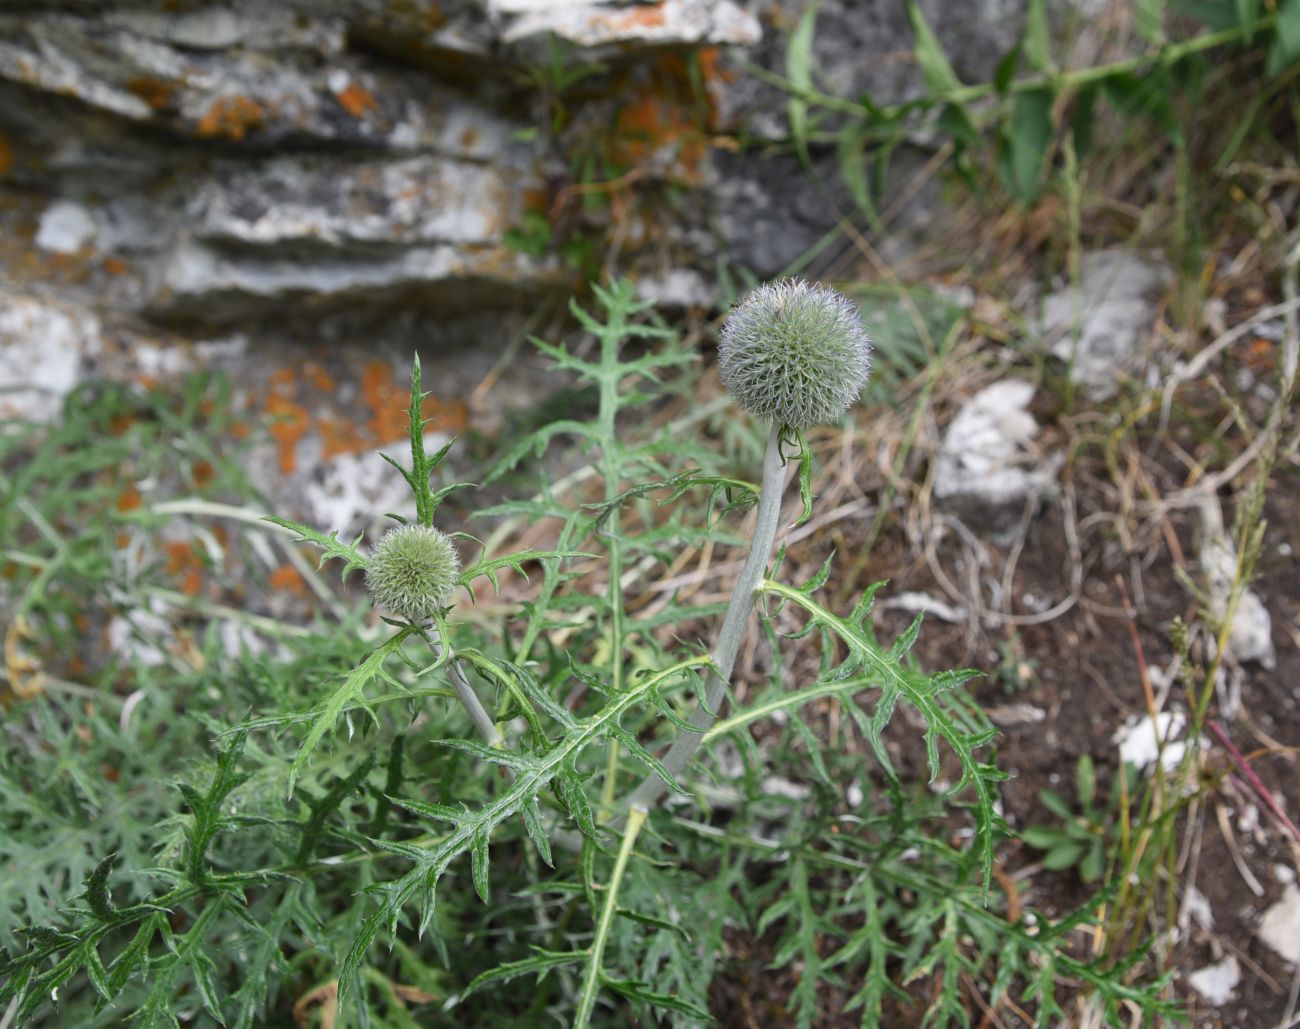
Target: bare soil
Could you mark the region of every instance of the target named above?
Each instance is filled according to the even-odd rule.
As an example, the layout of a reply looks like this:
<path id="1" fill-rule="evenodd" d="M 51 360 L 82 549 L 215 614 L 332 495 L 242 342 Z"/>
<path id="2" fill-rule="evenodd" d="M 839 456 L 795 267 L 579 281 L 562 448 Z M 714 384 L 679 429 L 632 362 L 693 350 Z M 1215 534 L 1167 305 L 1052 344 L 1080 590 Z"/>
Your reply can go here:
<path id="1" fill-rule="evenodd" d="M 968 687 L 1003 730 L 996 744 L 998 766 L 1012 774 L 1001 790 L 1005 816 L 1013 829 L 1061 822 L 1039 801 L 1041 791 L 1051 789 L 1073 802 L 1076 762 L 1085 753 L 1096 763 L 1099 797 L 1105 797 L 1120 766 L 1115 732 L 1148 710 L 1144 673 L 1166 709 L 1190 706 L 1180 682 L 1162 691 L 1163 674 L 1177 665 L 1172 625 L 1205 625 L 1204 611 L 1179 569 L 1195 584 L 1204 581 L 1196 559 L 1202 527 L 1196 507 L 1172 507 L 1158 517 L 1129 521 L 1116 512 L 1116 484 L 1096 459 L 1084 452 L 1064 473 L 1072 482 L 1079 546 L 1071 548 L 1062 498 L 1047 501 L 1028 523 L 1023 540 L 999 546 L 977 536 L 989 566 L 978 569 L 973 581 L 1003 580 L 1008 558 L 1015 555 L 1006 609 L 1023 616 L 1070 596 L 1072 568 L 1082 563 L 1079 601 L 1058 616 L 1019 625 L 999 624 L 998 614 L 957 626 L 929 617 L 914 652 L 927 670 L 971 665 L 997 671 Z M 1255 935 L 1261 916 L 1282 894 L 1285 878 L 1300 854 L 1300 843 L 1269 811 L 1218 738 L 1208 732 L 1200 776 L 1206 792 L 1178 821 L 1180 907 L 1192 886 L 1206 900 L 1212 922 L 1184 916 L 1170 959 L 1176 972 L 1172 986 L 1195 1026 L 1273 1027 L 1293 1008 L 1298 973 Z M 1252 586 L 1271 615 L 1277 667 L 1227 662 L 1226 675 L 1240 684 L 1240 704 L 1230 722 L 1220 715 L 1227 685 L 1212 700 L 1207 723 L 1218 722 L 1285 813 L 1300 812 L 1300 776 L 1296 776 L 1300 721 L 1300 469 L 1284 457 L 1271 474 L 1263 509 L 1267 527 Z M 944 531 L 927 563 L 897 525 L 884 531 L 871 550 L 868 578 L 891 580 L 882 598 L 916 590 L 953 605 L 971 598 L 951 595 L 951 585 L 966 582 L 973 551 L 968 537 Z M 725 1026 L 780 1025 L 792 974 L 769 968 L 763 940 L 735 935 L 729 973 L 714 1011 Z M 1043 869 L 1040 852 L 1010 840 L 998 852 L 999 880 L 1018 884 L 1022 902 L 1050 916 L 1065 915 L 1093 893 L 1074 870 Z M 1188 973 L 1234 955 L 1243 973 L 1230 1002 L 1215 1008 L 1186 983 Z M 840 554 L 855 554 L 866 542 L 867 519 L 837 525 L 835 544 Z M 972 995 L 972 1025 L 1023 1025 L 1013 1006 L 1000 1005 L 992 1014 Z M 841 1011 L 846 996 L 828 994 L 821 1026 L 857 1026 L 860 1015 Z M 895 731 L 901 766 L 925 775 L 920 742 Z M 910 613 L 877 609 L 877 632 L 886 641 L 906 627 Z M 790 561 L 810 568 L 820 564 L 829 548 L 824 539 L 791 550 Z M 1192 682 L 1203 683 L 1209 656 L 1204 633 L 1192 635 Z M 892 1025 L 918 1024 L 926 1002 L 920 996 L 915 1009 L 894 1011 Z M 1152 477 L 1174 481 L 1177 469 L 1151 466 Z M 1217 497 L 1230 525 L 1235 495 Z M 1079 954 L 1089 953 L 1090 938 L 1081 934 Z"/>

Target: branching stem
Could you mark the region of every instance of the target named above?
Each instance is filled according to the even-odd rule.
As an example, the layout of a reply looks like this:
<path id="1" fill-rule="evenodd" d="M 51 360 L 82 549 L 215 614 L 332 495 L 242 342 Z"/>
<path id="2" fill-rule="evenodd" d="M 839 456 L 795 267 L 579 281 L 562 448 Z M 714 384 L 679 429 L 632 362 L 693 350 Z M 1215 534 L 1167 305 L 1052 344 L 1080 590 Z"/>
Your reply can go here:
<path id="1" fill-rule="evenodd" d="M 690 720 L 693 731 L 680 734 L 662 760 L 668 774 L 676 778 L 681 774 L 702 742 L 704 733 L 710 728 L 718 716 L 753 606 L 756 590 L 765 573 L 778 529 L 781 500 L 787 478 L 785 461 L 781 452 L 781 426 L 773 425 L 767 440 L 755 529 L 750 551 L 727 608 L 712 654 L 714 669 L 708 676 L 703 702 L 698 705 Z M 649 775 L 633 792 L 628 802 L 632 810 L 652 808 L 668 787 L 659 775 Z"/>

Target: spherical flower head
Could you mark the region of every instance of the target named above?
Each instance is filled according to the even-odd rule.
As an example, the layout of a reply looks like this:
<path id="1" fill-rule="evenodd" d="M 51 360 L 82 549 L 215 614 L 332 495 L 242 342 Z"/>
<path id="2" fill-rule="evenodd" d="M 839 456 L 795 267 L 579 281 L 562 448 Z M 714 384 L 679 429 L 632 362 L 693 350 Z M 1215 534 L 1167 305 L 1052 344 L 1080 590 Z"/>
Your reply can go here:
<path id="1" fill-rule="evenodd" d="M 434 614 L 450 604 L 457 582 L 459 560 L 451 539 L 436 528 L 415 524 L 404 524 L 389 530 L 381 539 L 370 556 L 366 574 L 367 587 L 375 604 L 406 620 L 417 624 L 428 621 Z"/>
<path id="2" fill-rule="evenodd" d="M 722 330 L 718 354 L 723 384 L 736 402 L 753 416 L 776 424 L 801 429 L 837 421 L 858 397 L 868 378 L 871 346 L 856 305 L 834 289 L 794 279 L 771 281 L 750 292 L 734 306 Z"/>

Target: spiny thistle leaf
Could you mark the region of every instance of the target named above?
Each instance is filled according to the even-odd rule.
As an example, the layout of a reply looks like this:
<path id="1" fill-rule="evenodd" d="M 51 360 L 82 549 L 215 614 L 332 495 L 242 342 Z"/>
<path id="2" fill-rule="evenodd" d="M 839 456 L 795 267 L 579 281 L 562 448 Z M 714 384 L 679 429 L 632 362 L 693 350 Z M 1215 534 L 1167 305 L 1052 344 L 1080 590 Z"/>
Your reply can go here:
<path id="1" fill-rule="evenodd" d="M 110 854 L 104 858 L 86 878 L 84 882 L 85 889 L 83 895 L 94 917 L 105 923 L 113 919 L 114 909 L 106 882 L 117 860 L 117 854 Z"/>
<path id="2" fill-rule="evenodd" d="M 207 851 L 211 842 L 221 832 L 235 823 L 222 814 L 222 806 L 230 794 L 250 778 L 251 774 L 237 771 L 246 740 L 246 733 L 234 733 L 228 747 L 218 757 L 216 774 L 205 795 L 182 783 L 177 784 L 194 818 L 185 835 L 184 862 L 187 877 L 194 886 L 204 886 L 208 880 Z"/>
<path id="3" fill-rule="evenodd" d="M 522 976 L 532 974 L 541 979 L 552 969 L 578 963 L 585 959 L 584 952 L 556 952 L 534 947 L 535 954 L 528 958 L 504 964 L 480 975 L 470 982 L 463 995 L 467 996 L 488 985 L 505 983 Z"/>
<path id="4" fill-rule="evenodd" d="M 327 732 L 331 732 L 339 714 L 362 694 L 366 686 L 377 678 L 384 678 L 393 685 L 401 686 L 384 671 L 383 666 L 388 657 L 397 651 L 408 637 L 417 632 L 415 626 L 407 626 L 376 648 L 355 668 L 345 676 L 341 684 L 331 695 L 318 705 L 311 725 L 301 744 L 288 772 L 288 794 L 291 798 L 298 777 L 306 765 L 314 749 Z"/>
<path id="5" fill-rule="evenodd" d="M 657 993 L 647 989 L 644 983 L 632 980 L 623 980 L 611 978 L 602 974 L 600 979 L 603 985 L 628 998 L 654 1007 L 677 1012 L 698 1020 L 709 1021 L 713 1017 L 707 1010 L 673 996 Z"/>
<path id="6" fill-rule="evenodd" d="M 363 920 L 340 971 L 340 997 L 357 988 L 356 977 L 372 944 L 382 930 L 393 931 L 403 908 L 418 898 L 427 912 L 420 921 L 423 926 L 432 915 L 434 891 L 441 876 L 455 858 L 476 846 L 475 841 L 534 801 L 539 792 L 555 780 L 567 798 L 569 809 L 582 828 L 597 832 L 575 764 L 576 756 L 595 741 L 606 736 L 624 713 L 685 672 L 709 664 L 709 657 L 693 656 L 634 682 L 597 712 L 579 721 L 574 729 L 566 732 L 551 750 L 537 756 L 498 797 L 465 816 L 441 842 L 429 848 L 418 848 L 419 857 L 412 869 L 398 879 L 374 885 L 370 891 L 380 897 L 380 906 Z"/>
<path id="7" fill-rule="evenodd" d="M 561 550 L 543 551 L 530 549 L 488 559 L 483 559 L 463 571 L 457 581 L 462 585 L 468 587 L 476 577 L 484 577 L 488 579 L 495 591 L 499 592 L 500 586 L 497 573 L 503 569 L 509 568 L 528 578 L 523 565 L 528 562 L 562 558 L 590 557 L 595 556 L 587 552 Z"/>
<path id="8" fill-rule="evenodd" d="M 865 678 L 874 679 L 879 691 L 874 712 L 864 727 L 874 751 L 886 770 L 892 774 L 892 766 L 883 745 L 882 734 L 901 698 L 920 711 L 926 722 L 924 737 L 932 779 L 939 774 L 938 738 L 942 738 L 957 757 L 963 772 L 957 788 L 969 787 L 974 790 L 977 839 L 982 854 L 985 890 L 991 880 L 995 838 L 1006 826 L 996 809 L 996 784 L 1007 777 L 993 765 L 978 760 L 973 752 L 988 739 L 981 734 L 974 736 L 964 731 L 942 699 L 946 695 L 935 687 L 934 681 L 903 668 L 894 648 L 883 652 L 860 626 L 833 614 L 802 590 L 766 579 L 759 587 L 760 592 L 775 595 L 799 607 L 850 647 L 852 663 L 871 670 Z M 909 647 L 919 629 L 919 621 L 901 638 Z"/>
<path id="9" fill-rule="evenodd" d="M 360 535 L 349 545 L 338 539 L 336 531 L 327 535 L 307 526 L 273 515 L 264 515 L 263 519 L 297 534 L 293 542 L 310 542 L 321 548 L 322 552 L 317 568 L 323 567 L 325 563 L 331 560 L 340 560 L 344 562 L 342 575 L 344 579 L 355 569 L 366 570 L 368 559 L 356 549 L 361 539 Z"/>

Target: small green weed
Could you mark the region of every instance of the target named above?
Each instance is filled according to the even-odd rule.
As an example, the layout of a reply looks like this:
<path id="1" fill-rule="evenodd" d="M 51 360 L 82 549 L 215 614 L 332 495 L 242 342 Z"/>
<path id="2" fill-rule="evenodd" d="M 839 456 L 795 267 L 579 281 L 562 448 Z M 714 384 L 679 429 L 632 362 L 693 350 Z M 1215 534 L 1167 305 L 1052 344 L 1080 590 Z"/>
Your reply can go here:
<path id="1" fill-rule="evenodd" d="M 1110 855 L 1119 847 L 1120 835 L 1117 819 L 1121 816 L 1124 798 L 1133 794 L 1137 784 L 1136 770 L 1129 764 L 1116 776 L 1107 803 L 1102 807 L 1097 801 L 1095 770 L 1090 756 L 1085 754 L 1078 759 L 1075 778 L 1075 803 L 1073 807 L 1064 797 L 1052 790 L 1039 791 L 1040 803 L 1061 820 L 1060 826 L 1039 825 L 1026 827 L 1020 835 L 1029 845 L 1044 852 L 1043 865 L 1054 870 L 1076 868 L 1083 883 L 1092 884 L 1103 878 Z M 1121 786 L 1120 776 L 1127 778 L 1127 788 Z"/>

